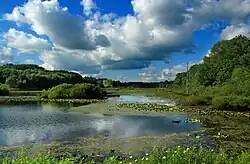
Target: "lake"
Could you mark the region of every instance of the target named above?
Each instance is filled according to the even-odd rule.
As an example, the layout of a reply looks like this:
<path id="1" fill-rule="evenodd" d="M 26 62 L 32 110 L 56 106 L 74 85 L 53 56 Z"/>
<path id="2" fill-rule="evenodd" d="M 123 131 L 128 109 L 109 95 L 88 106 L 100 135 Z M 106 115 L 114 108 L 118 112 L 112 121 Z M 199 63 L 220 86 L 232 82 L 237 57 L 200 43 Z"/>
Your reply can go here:
<path id="1" fill-rule="evenodd" d="M 48 143 L 57 140 L 62 141 L 75 139 L 79 137 L 92 137 L 105 136 L 110 138 L 121 137 L 132 137 L 145 136 L 164 135 L 176 133 L 187 132 L 199 128 L 200 124 L 193 124 L 184 122 L 188 117 L 188 115 L 184 113 L 176 113 L 172 112 L 165 116 L 135 116 L 117 115 L 109 116 L 93 113 L 86 114 L 73 112 L 63 112 L 70 106 L 64 106 L 45 104 L 31 104 L 27 105 L 0 105 L 0 146 L 16 146 L 28 143 Z M 173 124 L 172 120 L 181 120 L 180 124 Z M 121 99 L 127 98 L 126 96 L 122 96 Z M 138 98 L 138 100 L 142 97 Z"/>

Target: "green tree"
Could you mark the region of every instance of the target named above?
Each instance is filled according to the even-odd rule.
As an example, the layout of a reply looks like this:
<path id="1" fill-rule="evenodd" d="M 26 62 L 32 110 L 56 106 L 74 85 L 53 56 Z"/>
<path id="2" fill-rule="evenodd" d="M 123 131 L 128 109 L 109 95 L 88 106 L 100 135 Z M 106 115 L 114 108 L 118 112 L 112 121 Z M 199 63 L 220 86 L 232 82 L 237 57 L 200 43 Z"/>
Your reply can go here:
<path id="1" fill-rule="evenodd" d="M 113 87 L 113 81 L 110 79 L 107 79 L 103 80 L 103 85 L 105 88 L 112 87 Z"/>
<path id="2" fill-rule="evenodd" d="M 56 99 L 60 98 L 67 99 L 99 99 L 103 98 L 103 94 L 102 90 L 98 87 L 94 85 L 85 83 L 81 84 L 74 84 L 76 85 L 68 84 L 64 84 L 58 85 L 50 89 L 43 94 L 43 97 L 46 97 L 52 99 Z"/>
<path id="3" fill-rule="evenodd" d="M 0 95 L 3 96 L 10 94 L 9 93 L 9 87 L 8 86 L 4 84 L 0 84 Z"/>
<path id="4" fill-rule="evenodd" d="M 62 70 L 48 71 L 43 68 L 36 65 L 22 64 L 18 65 L 10 64 L 5 64 L 7 65 L 0 66 L 0 83 L 5 83 L 9 85 L 11 87 L 23 89 L 31 89 L 38 90 L 47 89 L 60 84 L 64 83 L 73 84 L 82 83 L 82 76 L 76 73 Z"/>

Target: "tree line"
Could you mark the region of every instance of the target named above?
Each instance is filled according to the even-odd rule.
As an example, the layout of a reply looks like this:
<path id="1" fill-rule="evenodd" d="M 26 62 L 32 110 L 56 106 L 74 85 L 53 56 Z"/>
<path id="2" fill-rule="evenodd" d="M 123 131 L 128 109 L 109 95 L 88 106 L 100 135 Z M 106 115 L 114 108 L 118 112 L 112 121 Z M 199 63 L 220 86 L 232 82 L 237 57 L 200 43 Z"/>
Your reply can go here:
<path id="1" fill-rule="evenodd" d="M 36 65 L 30 64 L 17 64 L 19 65 L 11 64 L 5 64 L 7 65 L 0 66 L 0 83 L 8 85 L 11 88 L 16 88 L 24 90 L 39 90 L 48 89 L 52 87 L 60 84 L 65 83 L 73 84 L 82 83 L 82 76 L 76 73 L 67 71 L 61 70 L 50 71 Z"/>
<path id="2" fill-rule="evenodd" d="M 177 74 L 176 78 L 173 83 L 175 86 L 185 88 L 186 83 L 188 82 L 190 87 L 188 88 L 192 94 L 200 94 L 199 90 L 203 93 L 208 94 L 225 95 L 237 95 L 250 96 L 250 42 L 249 38 L 240 35 L 230 40 L 223 40 L 217 43 L 213 46 L 209 55 L 204 57 L 203 63 L 192 66 L 189 70 L 190 71 Z"/>
<path id="3" fill-rule="evenodd" d="M 240 35 L 230 40 L 223 40 L 215 44 L 212 48 L 210 54 L 203 59 L 203 63 L 197 64 L 191 67 L 189 71 L 177 74 L 176 78 L 173 83 L 172 88 L 182 88 L 183 91 L 188 90 L 189 95 L 198 96 L 205 96 L 207 100 L 212 101 L 211 103 L 219 109 L 224 109 L 237 110 L 241 109 L 246 110 L 250 109 L 250 39 L 244 36 Z M 204 103 L 204 100 L 201 101 Z"/>

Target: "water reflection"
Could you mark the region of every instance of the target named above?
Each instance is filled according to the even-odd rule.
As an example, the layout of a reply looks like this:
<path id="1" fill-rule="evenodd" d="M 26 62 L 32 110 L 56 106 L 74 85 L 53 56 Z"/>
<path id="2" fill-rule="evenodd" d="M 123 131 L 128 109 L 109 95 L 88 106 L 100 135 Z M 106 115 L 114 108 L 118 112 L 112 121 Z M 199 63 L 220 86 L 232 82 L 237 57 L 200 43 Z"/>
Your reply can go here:
<path id="1" fill-rule="evenodd" d="M 122 95 L 119 97 L 115 97 L 115 98 L 113 97 L 109 99 L 116 100 L 122 102 L 128 102 L 132 103 L 136 102 L 143 103 L 152 103 L 166 105 L 170 106 L 174 106 L 177 104 L 173 101 L 168 99 L 164 99 L 157 97 L 148 97 L 144 96 L 128 95 Z"/>
<path id="2" fill-rule="evenodd" d="M 100 135 L 111 137 L 131 137 L 138 136 L 161 135 L 169 134 L 177 132 L 184 132 L 199 128 L 200 124 L 187 124 L 183 122 L 188 116 L 182 113 L 169 113 L 168 117 L 152 116 L 106 116 L 99 114 L 66 113 L 61 111 L 61 110 L 69 107 L 65 106 L 54 106 L 46 104 L 48 105 L 36 105 L 4 106 L 0 106 L 0 145 L 8 145 L 6 146 L 20 145 L 26 143 L 46 143 L 55 140 L 67 140 L 74 139 L 78 137 L 96 137 Z M 177 118 L 183 121 L 179 124 L 172 124 L 172 120 Z"/>

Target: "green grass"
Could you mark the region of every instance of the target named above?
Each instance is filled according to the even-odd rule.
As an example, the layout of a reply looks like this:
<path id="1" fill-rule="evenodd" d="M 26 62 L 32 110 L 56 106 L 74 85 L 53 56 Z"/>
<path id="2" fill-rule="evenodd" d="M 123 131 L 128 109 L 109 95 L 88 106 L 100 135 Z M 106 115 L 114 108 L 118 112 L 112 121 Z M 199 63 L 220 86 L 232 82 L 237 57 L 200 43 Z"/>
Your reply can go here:
<path id="1" fill-rule="evenodd" d="M 242 96 L 229 96 L 213 95 L 209 95 L 202 93 L 203 94 L 194 95 L 190 94 L 190 95 L 185 94 L 183 90 L 176 88 L 171 88 L 173 89 L 167 88 L 111 88 L 106 90 L 108 92 L 122 94 L 130 94 L 137 95 L 152 96 L 166 98 L 173 100 L 179 105 L 184 106 L 208 107 L 209 106 L 217 110 L 246 111 L 250 111 L 250 97 Z"/>
<path id="2" fill-rule="evenodd" d="M 171 149 L 159 150 L 155 150 L 150 153 L 145 153 L 145 156 L 135 157 L 132 154 L 125 158 L 121 158 L 114 156 L 107 158 L 100 163 L 107 164 L 122 164 L 120 163 L 128 164 L 132 163 L 147 164 L 153 164 L 157 163 L 164 164 L 195 164 L 193 163 L 200 164 L 248 164 L 250 161 L 250 153 L 246 152 L 243 152 L 233 157 L 229 157 L 224 151 L 220 151 L 206 150 L 200 147 L 199 149 L 193 148 L 175 147 L 177 148 Z M 48 155 L 39 155 L 34 157 L 30 157 L 23 151 L 21 151 L 16 159 L 9 159 L 8 157 L 4 157 L 0 162 L 3 164 L 62 164 L 85 163 L 94 163 L 95 160 L 84 157 L 78 156 L 80 157 L 62 157 L 61 159 L 57 159 L 48 153 Z"/>
<path id="3" fill-rule="evenodd" d="M 44 92 L 42 91 L 32 91 L 34 90 L 29 91 L 25 91 L 11 90 L 9 94 L 11 96 L 39 96 Z"/>
<path id="4" fill-rule="evenodd" d="M 147 96 L 160 97 L 170 99 L 176 101 L 178 105 L 193 106 L 199 106 L 210 105 L 211 103 L 212 98 L 207 96 L 193 96 L 185 94 L 183 90 L 179 89 L 161 88 L 109 88 L 111 89 L 107 89 L 107 92 L 122 94 L 126 94 L 141 95 Z"/>
<path id="5" fill-rule="evenodd" d="M 82 106 L 70 108 L 69 111 L 75 112 L 88 113 L 98 113 L 108 115 L 143 115 L 158 116 L 169 115 L 169 112 L 183 112 L 185 108 L 179 107 L 169 107 L 165 105 L 150 104 L 132 103 L 121 103 L 114 101 L 110 101 L 106 102 L 94 103 Z"/>
<path id="6" fill-rule="evenodd" d="M 132 94 L 136 95 L 153 96 L 166 98 L 175 99 L 173 100 L 178 100 L 182 99 L 188 95 L 185 95 L 182 90 L 177 89 L 159 88 L 107 88 L 106 91 L 108 92 L 122 94 Z"/>
<path id="7" fill-rule="evenodd" d="M 3 104 L 12 104 L 10 105 L 19 104 L 36 103 L 53 103 L 64 104 L 62 103 L 74 104 L 85 105 L 93 103 L 100 102 L 104 101 L 105 100 L 88 99 L 56 99 L 38 98 L 1 98 L 0 101 L 0 105 Z"/>

